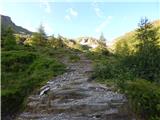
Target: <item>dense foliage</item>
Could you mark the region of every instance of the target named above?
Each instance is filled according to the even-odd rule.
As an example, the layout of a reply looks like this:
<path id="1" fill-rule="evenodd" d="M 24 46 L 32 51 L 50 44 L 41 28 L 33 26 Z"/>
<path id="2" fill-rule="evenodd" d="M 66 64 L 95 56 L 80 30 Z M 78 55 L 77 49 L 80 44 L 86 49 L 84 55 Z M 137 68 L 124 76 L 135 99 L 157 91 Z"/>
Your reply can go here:
<path id="1" fill-rule="evenodd" d="M 160 53 L 159 48 L 160 50 L 159 41 L 159 31 L 158 27 L 153 26 L 147 19 L 142 19 L 139 25 L 139 27 L 136 31 L 129 33 L 129 35 L 125 37 L 119 38 L 115 45 L 113 46 L 115 47 L 114 51 L 114 55 L 106 56 L 104 56 L 100 57 L 93 54 L 91 56 L 95 62 L 95 71 L 92 78 L 96 78 L 97 81 L 100 82 L 110 85 L 118 86 L 118 90 L 119 90 L 127 95 L 130 105 L 132 109 L 138 116 L 143 118 L 147 120 L 159 120 L 160 118 L 160 108 L 159 110 L 160 102 L 159 103 L 160 95 L 160 83 L 159 85 L 160 78 L 159 80 L 160 70 L 159 61 L 160 61 L 159 57 Z"/>
<path id="2" fill-rule="evenodd" d="M 60 62 L 60 60 L 68 58 L 71 62 L 76 62 L 81 59 L 76 53 L 81 51 L 85 53 L 87 57 L 94 61 L 95 69 L 93 76 L 98 82 L 101 82 L 111 86 L 114 85 L 117 90 L 126 94 L 128 98 L 130 105 L 133 110 L 138 116 L 146 119 L 147 120 L 160 120 L 160 101 L 159 103 L 160 95 L 160 63 L 159 65 L 160 57 L 160 27 L 156 27 L 149 23 L 147 19 L 142 19 L 137 30 L 129 33 L 123 37 L 118 38 L 117 42 L 114 46 L 114 53 L 109 52 L 104 41 L 106 40 L 102 33 L 99 40 L 97 41 L 93 39 L 83 39 L 89 43 L 94 43 L 98 44 L 98 47 L 92 48 L 86 44 L 82 45 L 80 44 L 81 40 L 78 42 L 73 40 L 69 40 L 59 35 L 57 38 L 53 36 L 47 37 L 45 32 L 43 26 L 41 25 L 37 32 L 30 36 L 24 36 L 16 35 L 16 39 L 10 27 L 5 31 L 2 30 L 2 61 L 1 59 L 2 67 L 2 90 L 1 94 L 2 100 L 2 118 L 8 114 L 12 114 L 20 109 L 25 101 L 26 97 L 37 88 L 41 86 L 47 81 L 53 77 L 57 75 L 62 74 L 65 70 L 65 65 Z"/>
<path id="3" fill-rule="evenodd" d="M 136 113 L 140 115 L 146 119 L 153 120 L 159 120 L 160 116 L 159 117 L 160 109 L 160 85 L 155 84 L 145 80 L 140 80 L 140 79 L 133 82 L 127 82 L 126 86 L 124 86 L 124 89 L 127 96 L 130 101 L 131 106 L 135 106 L 133 108 Z"/>
<path id="4" fill-rule="evenodd" d="M 57 37 L 52 36 L 48 39 L 47 44 L 47 45 L 53 47 L 53 48 L 57 48 L 66 47 L 61 37 L 55 38 Z"/>
<path id="5" fill-rule="evenodd" d="M 37 88 L 38 88 L 44 84 L 50 79 L 57 75 L 62 74 L 65 70 L 65 65 L 59 62 L 60 57 L 63 56 L 67 56 L 70 52 L 70 50 L 60 48 L 57 50 L 48 46 L 45 47 L 38 43 L 40 42 L 38 40 L 35 47 L 35 44 L 31 46 L 20 44 L 22 45 L 17 45 L 16 42 L 15 36 L 14 36 L 12 31 L 9 27 L 7 31 L 3 31 L 2 40 L 3 46 L 2 44 L 1 61 L 2 67 L 1 74 L 1 86 L 2 92 L 1 90 L 2 115 L 2 119 L 8 119 L 5 117 L 9 116 L 9 117 L 22 108 L 24 102 L 26 97 Z M 35 38 L 40 40 L 39 38 Z M 22 38 L 17 38 L 20 39 Z"/>
<path id="6" fill-rule="evenodd" d="M 134 52 L 136 52 L 137 48 L 136 46 L 139 42 L 138 38 L 137 40 L 136 37 L 136 30 L 129 32 L 120 37 L 119 36 L 116 40 L 115 38 L 115 41 L 112 47 L 115 53 L 122 56 L 126 55 L 131 54 Z M 158 31 L 157 35 L 159 38 L 159 45 L 160 43 L 160 20 L 159 20 L 152 22 L 152 24 L 154 29 L 158 29 L 157 33 Z"/>
<path id="7" fill-rule="evenodd" d="M 135 60 L 133 64 L 134 64 L 136 73 L 141 77 L 149 80 L 153 80 L 160 81 L 160 63 L 159 65 L 160 57 L 160 50 L 158 33 L 158 29 L 154 28 L 152 24 L 147 21 L 149 20 L 145 19 L 142 19 L 137 30 L 136 37 L 139 41 L 139 42 L 136 47 L 137 47 L 137 52 L 135 54 Z"/>
<path id="8" fill-rule="evenodd" d="M 9 50 L 14 48 L 15 46 L 16 48 L 15 44 L 16 46 L 15 36 L 13 35 L 13 31 L 11 27 L 8 27 L 7 29 L 3 31 L 2 29 L 2 37 L 1 44 L 4 49 Z"/>
<path id="9" fill-rule="evenodd" d="M 52 78 L 52 77 L 63 73 L 65 69 L 65 66 L 57 61 L 54 57 L 55 56 L 51 56 L 47 55 L 47 51 L 43 51 L 38 48 L 30 48 L 26 47 L 28 48 L 21 48 L 17 50 L 3 51 L 2 52 L 2 90 L 1 94 L 2 100 L 2 106 L 3 112 L 2 110 L 2 115 L 9 114 L 15 112 L 22 104 L 25 98 L 25 96 L 32 92 L 34 88 L 40 87 L 42 85 L 47 81 Z M 54 49 L 51 50 L 54 51 Z"/>

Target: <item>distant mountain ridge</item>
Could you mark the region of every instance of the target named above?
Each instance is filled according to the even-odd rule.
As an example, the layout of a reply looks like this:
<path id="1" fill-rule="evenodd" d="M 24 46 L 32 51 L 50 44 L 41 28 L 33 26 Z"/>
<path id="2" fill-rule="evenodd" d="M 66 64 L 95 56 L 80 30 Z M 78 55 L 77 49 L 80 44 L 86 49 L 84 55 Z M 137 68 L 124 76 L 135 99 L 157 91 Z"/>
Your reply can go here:
<path id="1" fill-rule="evenodd" d="M 92 48 L 95 48 L 102 44 L 102 41 L 99 40 L 95 38 L 91 37 L 79 37 L 76 41 L 82 45 L 86 45 Z"/>
<path id="2" fill-rule="evenodd" d="M 0 13 L 1 21 L 1 28 L 4 30 L 8 28 L 10 26 L 16 34 L 32 34 L 32 32 L 20 26 L 18 26 L 13 22 L 9 16 L 1 15 Z"/>

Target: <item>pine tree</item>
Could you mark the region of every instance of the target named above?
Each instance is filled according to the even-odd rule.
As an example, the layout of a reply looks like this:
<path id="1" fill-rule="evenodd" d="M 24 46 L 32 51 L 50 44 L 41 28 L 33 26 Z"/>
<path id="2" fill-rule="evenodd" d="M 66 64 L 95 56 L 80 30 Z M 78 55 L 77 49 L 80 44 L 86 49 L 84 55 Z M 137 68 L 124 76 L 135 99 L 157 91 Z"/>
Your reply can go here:
<path id="1" fill-rule="evenodd" d="M 100 36 L 99 40 L 103 42 L 106 42 L 106 40 L 103 34 L 103 31 Z"/>
<path id="2" fill-rule="evenodd" d="M 139 41 L 139 44 L 137 46 L 138 49 L 136 55 L 136 65 L 138 74 L 142 77 L 146 79 L 154 80 L 154 79 L 158 78 L 159 73 L 160 69 L 160 63 L 159 65 L 160 57 L 160 48 L 158 43 L 158 39 L 159 39 L 157 35 L 158 35 L 158 30 L 155 28 L 153 26 L 148 20 L 146 17 L 145 19 L 141 19 L 140 23 L 139 24 L 139 29 L 138 27 L 136 37 Z"/>
<path id="3" fill-rule="evenodd" d="M 41 24 L 38 29 L 38 33 L 40 34 L 42 39 L 45 40 L 46 40 L 46 34 L 44 28 L 45 27 Z"/>
<path id="4" fill-rule="evenodd" d="M 47 36 L 46 35 L 43 25 L 41 24 L 38 29 L 38 32 L 35 32 L 33 35 L 32 39 L 32 43 L 35 45 L 43 46 L 46 45 Z"/>

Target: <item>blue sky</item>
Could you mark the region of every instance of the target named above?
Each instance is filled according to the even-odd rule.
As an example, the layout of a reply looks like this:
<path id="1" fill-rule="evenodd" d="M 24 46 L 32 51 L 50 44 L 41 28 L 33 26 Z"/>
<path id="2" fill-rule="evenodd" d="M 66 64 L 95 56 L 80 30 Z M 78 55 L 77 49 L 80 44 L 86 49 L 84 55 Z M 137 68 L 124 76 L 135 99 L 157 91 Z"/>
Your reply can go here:
<path id="1" fill-rule="evenodd" d="M 75 38 L 81 36 L 90 36 L 98 38 L 102 32 L 108 41 L 112 41 L 115 38 L 119 36 L 136 28 L 138 23 L 141 18 L 146 16 L 149 20 L 154 21 L 152 20 L 160 19 L 160 1 L 154 0 L 146 2 L 143 0 L 143 2 L 137 2 L 133 0 L 131 2 L 123 1 L 117 2 L 119 1 L 109 2 L 105 1 L 101 2 L 94 2 L 90 0 L 88 2 L 82 1 L 84 2 L 75 2 L 68 0 L 59 2 L 55 2 L 46 0 L 42 0 L 33 2 L 29 1 L 21 2 L 18 1 L 14 2 L 9 2 L 5 1 L 1 2 L 0 8 L 0 13 L 11 17 L 13 21 L 18 25 L 28 29 L 32 31 L 36 31 L 36 30 L 41 23 L 45 28 L 46 34 L 50 35 L 54 34 L 55 36 L 58 34 L 70 38 Z"/>

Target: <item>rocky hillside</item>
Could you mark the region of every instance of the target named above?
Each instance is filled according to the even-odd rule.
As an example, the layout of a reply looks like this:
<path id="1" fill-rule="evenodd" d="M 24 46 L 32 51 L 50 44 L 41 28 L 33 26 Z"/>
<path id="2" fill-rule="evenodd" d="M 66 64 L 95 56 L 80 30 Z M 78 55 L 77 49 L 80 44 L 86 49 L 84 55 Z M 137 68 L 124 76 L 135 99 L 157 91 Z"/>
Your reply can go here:
<path id="1" fill-rule="evenodd" d="M 96 39 L 92 37 L 81 37 L 77 39 L 77 43 L 78 42 L 82 45 L 86 45 L 92 48 L 95 48 L 102 44 L 102 42 L 97 39 Z"/>
<path id="2" fill-rule="evenodd" d="M 8 27 L 10 26 L 14 31 L 16 34 L 32 34 L 32 32 L 20 26 L 18 26 L 12 21 L 10 17 L 2 15 L 0 15 L 1 19 L 1 26 L 2 30 L 4 30 Z"/>

